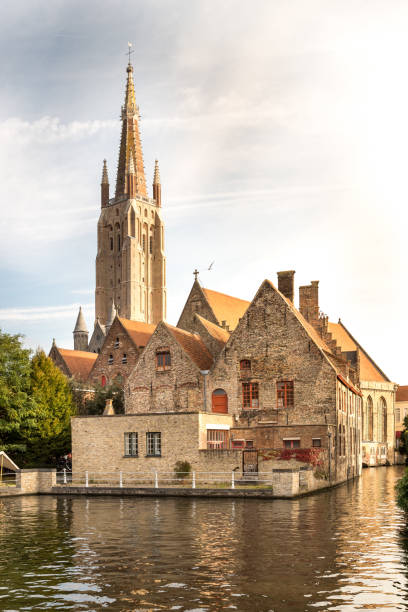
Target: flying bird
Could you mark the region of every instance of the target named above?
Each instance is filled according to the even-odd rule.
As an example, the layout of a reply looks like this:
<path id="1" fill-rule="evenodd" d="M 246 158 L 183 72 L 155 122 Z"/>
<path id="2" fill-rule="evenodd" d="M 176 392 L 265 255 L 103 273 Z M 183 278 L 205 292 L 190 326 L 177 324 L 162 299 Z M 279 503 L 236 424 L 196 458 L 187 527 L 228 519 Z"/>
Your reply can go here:
<path id="1" fill-rule="evenodd" d="M 208 271 L 211 271 L 214 263 L 215 263 L 215 259 L 214 262 L 213 260 L 208 268 Z"/>

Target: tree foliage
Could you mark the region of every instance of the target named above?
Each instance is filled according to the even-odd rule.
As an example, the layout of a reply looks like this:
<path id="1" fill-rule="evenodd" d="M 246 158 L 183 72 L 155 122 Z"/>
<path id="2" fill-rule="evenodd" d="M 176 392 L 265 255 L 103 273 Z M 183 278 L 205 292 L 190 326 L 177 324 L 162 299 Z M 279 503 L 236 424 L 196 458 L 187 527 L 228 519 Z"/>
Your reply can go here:
<path id="1" fill-rule="evenodd" d="M 405 469 L 404 474 L 400 480 L 399 479 L 396 486 L 397 498 L 397 503 L 402 510 L 408 513 L 408 469 Z"/>
<path id="2" fill-rule="evenodd" d="M 31 370 L 30 351 L 22 348 L 21 336 L 4 333 L 0 331 L 0 449 L 12 454 L 24 452 L 26 447 L 23 430 L 27 431 L 33 426 L 35 418 L 35 407 L 30 393 L 31 387 L 31 381 L 30 374 Z"/>
<path id="3" fill-rule="evenodd" d="M 68 380 L 64 375 L 43 351 L 38 351 L 32 359 L 30 376 L 31 382 L 31 395 L 35 408 L 35 421 L 26 431 L 23 429 L 26 442 L 26 461 L 30 463 L 49 465 L 54 464 L 60 456 L 69 453 L 71 448 L 70 419 L 76 413 Z"/>
<path id="4" fill-rule="evenodd" d="M 399 452 L 402 454 L 408 454 L 408 417 L 407 415 L 404 419 L 403 424 L 404 428 L 402 432 L 401 431 L 401 435 L 399 443 Z"/>
<path id="5" fill-rule="evenodd" d="M 105 408 L 107 399 L 113 399 L 113 407 L 116 414 L 124 414 L 124 394 L 122 386 L 115 382 L 110 385 L 105 386 L 97 385 L 94 388 L 94 392 L 86 397 L 83 408 L 85 414 L 94 415 L 102 415 Z"/>

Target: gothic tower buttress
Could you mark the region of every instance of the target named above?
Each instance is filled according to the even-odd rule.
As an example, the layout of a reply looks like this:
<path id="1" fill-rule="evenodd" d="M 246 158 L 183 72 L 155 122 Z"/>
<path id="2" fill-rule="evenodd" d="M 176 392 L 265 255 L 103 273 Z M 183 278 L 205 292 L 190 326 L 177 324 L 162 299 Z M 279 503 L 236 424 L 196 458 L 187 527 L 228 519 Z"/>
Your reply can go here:
<path id="1" fill-rule="evenodd" d="M 133 77 L 133 66 L 129 63 L 127 70 L 127 80 L 125 100 L 121 115 L 122 126 L 115 194 L 115 198 L 109 199 L 109 183 L 106 162 L 104 162 L 101 186 L 101 212 L 98 224 L 98 242 L 96 266 L 95 317 L 104 326 L 108 321 L 113 302 L 119 315 L 125 318 L 155 324 L 166 318 L 166 292 L 164 238 L 164 226 L 161 213 L 161 192 L 160 175 L 157 160 L 155 166 L 153 186 L 153 198 L 149 198 L 147 194 L 142 148 L 139 129 L 139 110 L 136 104 Z"/>

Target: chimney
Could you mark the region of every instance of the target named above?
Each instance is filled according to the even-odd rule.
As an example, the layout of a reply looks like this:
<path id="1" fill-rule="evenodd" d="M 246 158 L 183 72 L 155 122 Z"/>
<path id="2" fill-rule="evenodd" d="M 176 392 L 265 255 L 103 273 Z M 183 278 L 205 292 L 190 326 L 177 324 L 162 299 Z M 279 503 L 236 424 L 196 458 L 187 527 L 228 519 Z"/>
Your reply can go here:
<path id="1" fill-rule="evenodd" d="M 311 323 L 318 321 L 319 317 L 319 306 L 318 289 L 319 281 L 311 281 L 311 284 L 307 286 L 303 286 L 299 287 L 299 309 L 304 318 Z"/>
<path id="2" fill-rule="evenodd" d="M 293 303 L 294 299 L 294 279 L 295 271 L 291 270 L 289 271 L 283 271 L 277 272 L 278 280 L 278 288 L 281 293 L 289 300 Z"/>

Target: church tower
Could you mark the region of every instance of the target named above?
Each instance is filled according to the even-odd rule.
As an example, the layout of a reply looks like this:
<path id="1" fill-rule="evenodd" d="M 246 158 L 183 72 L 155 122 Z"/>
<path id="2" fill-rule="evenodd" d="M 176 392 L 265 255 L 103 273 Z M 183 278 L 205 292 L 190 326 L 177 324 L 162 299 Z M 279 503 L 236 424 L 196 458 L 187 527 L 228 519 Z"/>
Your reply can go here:
<path id="1" fill-rule="evenodd" d="M 156 159 L 153 186 L 153 198 L 148 198 L 147 191 L 141 141 L 139 129 L 139 109 L 136 105 L 132 66 L 130 61 L 127 67 L 127 79 L 125 101 L 121 115 L 122 126 L 115 195 L 111 200 L 109 196 L 109 182 L 106 161 L 104 161 L 101 185 L 101 212 L 98 224 L 98 243 L 96 261 L 95 319 L 103 326 L 108 324 L 113 303 L 119 316 L 133 320 L 156 324 L 166 318 L 166 293 L 164 239 L 164 226 L 161 214 L 161 189 L 159 167 Z"/>

